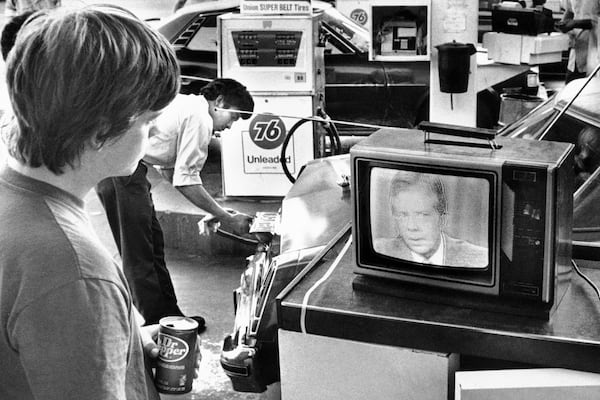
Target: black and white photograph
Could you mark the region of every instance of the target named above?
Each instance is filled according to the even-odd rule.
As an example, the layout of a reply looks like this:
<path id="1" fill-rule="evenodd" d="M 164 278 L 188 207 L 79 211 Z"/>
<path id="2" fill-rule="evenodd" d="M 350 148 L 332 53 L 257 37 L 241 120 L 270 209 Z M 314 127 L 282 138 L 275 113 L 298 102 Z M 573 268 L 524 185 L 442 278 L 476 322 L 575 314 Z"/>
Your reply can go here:
<path id="1" fill-rule="evenodd" d="M 0 0 L 0 400 L 463 400 L 600 399 L 600 1 L 581 0 Z"/>

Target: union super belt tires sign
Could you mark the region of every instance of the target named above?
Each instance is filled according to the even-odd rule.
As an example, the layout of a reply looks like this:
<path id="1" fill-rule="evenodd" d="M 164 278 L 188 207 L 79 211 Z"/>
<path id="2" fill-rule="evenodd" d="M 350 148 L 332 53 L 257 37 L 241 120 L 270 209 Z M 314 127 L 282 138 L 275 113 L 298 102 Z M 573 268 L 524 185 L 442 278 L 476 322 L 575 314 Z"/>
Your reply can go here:
<path id="1" fill-rule="evenodd" d="M 242 0 L 240 4 L 241 14 L 267 15 L 276 14 L 311 15 L 311 0 Z"/>

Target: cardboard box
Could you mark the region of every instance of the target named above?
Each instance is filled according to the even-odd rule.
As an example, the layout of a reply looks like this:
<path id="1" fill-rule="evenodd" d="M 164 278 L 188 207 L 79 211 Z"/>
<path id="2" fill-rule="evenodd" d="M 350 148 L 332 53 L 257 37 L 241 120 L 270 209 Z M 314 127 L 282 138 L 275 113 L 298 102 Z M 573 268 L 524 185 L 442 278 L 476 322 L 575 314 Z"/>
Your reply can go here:
<path id="1" fill-rule="evenodd" d="M 562 52 L 553 52 L 551 53 L 529 54 L 525 56 L 522 56 L 521 61 L 522 63 L 532 65 L 537 65 L 541 64 L 550 63 L 561 62 L 562 58 Z"/>
<path id="2" fill-rule="evenodd" d="M 482 46 L 488 50 L 488 58 L 496 62 L 515 65 L 521 65 L 521 35 L 500 33 L 496 32 L 487 32 L 483 34 Z"/>
<path id="3" fill-rule="evenodd" d="M 307 399 L 330 400 L 377 400 L 402 399 L 438 400 L 451 398 L 454 388 L 454 376 L 458 363 L 458 354 L 426 352 L 397 347 L 374 344 L 289 331 L 280 329 L 278 334 L 281 380 L 281 398 L 287 400 L 303 400 Z"/>
<path id="4" fill-rule="evenodd" d="M 536 64 L 552 62 L 560 62 L 562 51 L 568 50 L 569 38 L 566 34 L 556 32 L 549 34 L 543 34 L 536 36 L 522 36 L 521 41 L 521 63 L 530 64 Z"/>
<path id="5" fill-rule="evenodd" d="M 600 374 L 564 369 L 543 368 L 535 369 L 494 370 L 486 371 L 460 371 L 455 374 L 455 400 L 562 400 L 566 399 L 589 400 L 600 399 Z"/>
<path id="6" fill-rule="evenodd" d="M 544 7 L 549 9 L 553 11 L 553 13 L 560 13 L 561 11 L 561 1 L 559 0 L 547 0 L 545 4 L 544 3 Z"/>
<path id="7" fill-rule="evenodd" d="M 526 64 L 535 65 L 545 63 L 560 62 L 562 57 L 562 52 L 568 49 L 569 40 L 568 35 L 558 32 L 533 36 L 510 34 L 495 32 L 488 32 L 483 35 L 483 47 L 488 49 L 488 58 L 496 62 L 516 65 L 521 64 Z"/>

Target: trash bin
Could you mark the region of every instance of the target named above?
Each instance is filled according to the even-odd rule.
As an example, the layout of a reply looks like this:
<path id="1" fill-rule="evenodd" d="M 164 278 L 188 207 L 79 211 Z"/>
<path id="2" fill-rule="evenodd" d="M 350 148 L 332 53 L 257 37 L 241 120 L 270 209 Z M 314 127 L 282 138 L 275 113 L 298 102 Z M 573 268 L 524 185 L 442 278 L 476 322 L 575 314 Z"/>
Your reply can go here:
<path id="1" fill-rule="evenodd" d="M 476 53 L 476 49 L 474 45 L 470 43 L 465 44 L 454 41 L 435 46 L 439 51 L 438 71 L 440 83 L 440 91 L 446 93 L 462 93 L 467 92 L 470 69 L 470 56 Z"/>
<path id="2" fill-rule="evenodd" d="M 517 93 L 505 93 L 500 95 L 501 99 L 499 115 L 499 124 L 503 126 L 507 125 L 517 120 L 542 103 L 544 100 L 540 97 Z"/>

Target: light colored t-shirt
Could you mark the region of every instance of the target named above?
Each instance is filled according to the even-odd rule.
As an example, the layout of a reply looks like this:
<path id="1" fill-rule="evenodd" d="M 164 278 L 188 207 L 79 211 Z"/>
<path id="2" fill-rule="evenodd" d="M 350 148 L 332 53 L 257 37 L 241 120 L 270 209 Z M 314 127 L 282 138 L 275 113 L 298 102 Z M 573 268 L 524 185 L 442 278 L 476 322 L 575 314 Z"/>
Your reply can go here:
<path id="1" fill-rule="evenodd" d="M 164 169 L 173 169 L 173 177 L 172 182 L 173 186 L 184 186 L 198 184 L 202 184 L 200 173 L 204 166 L 208 155 L 208 151 L 213 129 L 213 121 L 208 111 L 209 104 L 202 95 L 190 95 L 178 94 L 172 102 L 163 110 L 150 129 L 149 144 L 143 161 Z"/>
<path id="2" fill-rule="evenodd" d="M 0 171 L 0 286 L 0 399 L 9 400 L 42 399 L 46 400 L 117 399 L 160 399 L 146 369 L 139 328 L 128 287 L 122 272 L 97 237 L 84 210 L 81 200 L 53 186 L 24 176 L 5 166 Z"/>

